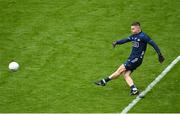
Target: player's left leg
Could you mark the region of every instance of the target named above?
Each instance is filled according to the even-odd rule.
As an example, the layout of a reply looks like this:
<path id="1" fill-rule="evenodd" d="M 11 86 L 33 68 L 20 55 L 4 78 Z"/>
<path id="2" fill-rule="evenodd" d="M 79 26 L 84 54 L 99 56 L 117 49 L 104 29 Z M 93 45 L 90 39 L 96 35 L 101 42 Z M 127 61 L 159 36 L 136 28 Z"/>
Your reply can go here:
<path id="1" fill-rule="evenodd" d="M 116 71 L 109 76 L 97 82 L 95 82 L 96 85 L 105 86 L 107 82 L 110 82 L 108 81 L 118 78 L 125 70 L 126 72 L 126 69 L 123 63 Z"/>
<path id="2" fill-rule="evenodd" d="M 130 86 L 131 90 L 131 95 L 135 95 L 139 93 L 138 90 L 135 85 L 132 78 L 131 77 L 131 73 L 133 73 L 129 70 L 128 70 L 124 72 L 124 78 L 128 85 Z"/>

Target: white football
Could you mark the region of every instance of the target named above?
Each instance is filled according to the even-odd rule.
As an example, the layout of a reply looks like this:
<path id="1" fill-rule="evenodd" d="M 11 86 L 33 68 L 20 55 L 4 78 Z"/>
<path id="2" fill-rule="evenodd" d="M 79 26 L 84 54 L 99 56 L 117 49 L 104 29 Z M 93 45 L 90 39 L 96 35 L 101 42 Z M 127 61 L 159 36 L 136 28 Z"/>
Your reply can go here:
<path id="1" fill-rule="evenodd" d="M 9 69 L 12 71 L 17 71 L 19 68 L 19 64 L 16 62 L 13 62 L 9 63 Z"/>

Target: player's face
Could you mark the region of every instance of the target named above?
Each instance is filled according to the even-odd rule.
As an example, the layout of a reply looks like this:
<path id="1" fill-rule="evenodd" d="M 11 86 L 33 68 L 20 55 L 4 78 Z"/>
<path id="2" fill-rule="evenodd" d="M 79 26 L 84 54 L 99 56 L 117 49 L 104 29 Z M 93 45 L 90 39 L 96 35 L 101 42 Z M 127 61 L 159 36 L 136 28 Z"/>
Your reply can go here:
<path id="1" fill-rule="evenodd" d="M 131 26 L 131 30 L 132 34 L 137 34 L 141 31 L 140 26 Z"/>

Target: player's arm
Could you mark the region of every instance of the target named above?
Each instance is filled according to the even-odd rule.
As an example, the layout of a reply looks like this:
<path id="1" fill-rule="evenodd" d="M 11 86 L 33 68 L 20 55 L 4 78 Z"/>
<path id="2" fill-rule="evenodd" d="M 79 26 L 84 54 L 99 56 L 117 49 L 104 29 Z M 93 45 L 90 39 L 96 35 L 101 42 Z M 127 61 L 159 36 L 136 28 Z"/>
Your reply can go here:
<path id="1" fill-rule="evenodd" d="M 164 58 L 160 51 L 159 47 L 157 45 L 151 38 L 147 37 L 145 37 L 145 39 L 148 43 L 149 44 L 154 48 L 158 55 L 159 61 L 161 64 L 164 60 Z"/>
<path id="2" fill-rule="evenodd" d="M 115 40 L 112 44 L 115 49 L 116 44 L 117 45 L 123 44 L 129 42 L 130 42 L 130 38 L 126 38 L 121 40 L 116 41 Z"/>

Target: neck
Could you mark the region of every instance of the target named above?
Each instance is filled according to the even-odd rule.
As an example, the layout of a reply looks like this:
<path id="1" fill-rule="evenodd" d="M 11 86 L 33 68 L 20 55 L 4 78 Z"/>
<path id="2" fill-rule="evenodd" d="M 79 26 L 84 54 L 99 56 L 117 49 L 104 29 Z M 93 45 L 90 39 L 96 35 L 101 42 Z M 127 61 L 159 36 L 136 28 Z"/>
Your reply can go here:
<path id="1" fill-rule="evenodd" d="M 137 33 L 134 34 L 138 34 L 142 32 L 140 29 Z"/>

